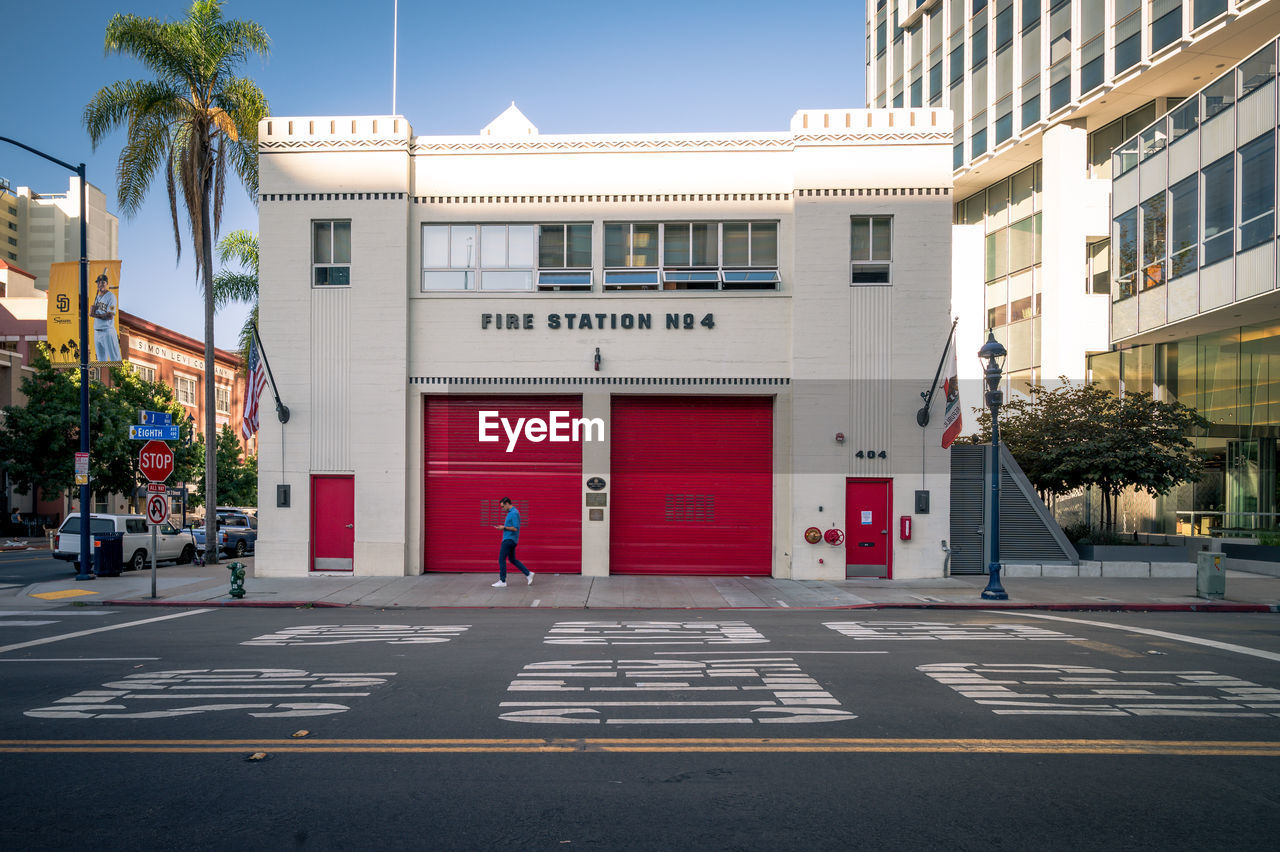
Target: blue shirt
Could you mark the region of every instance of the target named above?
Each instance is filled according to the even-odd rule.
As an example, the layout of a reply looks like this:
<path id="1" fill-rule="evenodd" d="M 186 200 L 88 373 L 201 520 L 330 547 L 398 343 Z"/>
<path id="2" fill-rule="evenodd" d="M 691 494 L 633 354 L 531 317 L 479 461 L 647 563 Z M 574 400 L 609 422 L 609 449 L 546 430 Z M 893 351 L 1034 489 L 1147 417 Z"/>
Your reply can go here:
<path id="1" fill-rule="evenodd" d="M 504 527 L 511 527 L 515 529 L 504 529 L 503 541 L 510 540 L 517 543 L 519 538 L 520 516 L 514 506 L 508 510 L 504 523 Z"/>

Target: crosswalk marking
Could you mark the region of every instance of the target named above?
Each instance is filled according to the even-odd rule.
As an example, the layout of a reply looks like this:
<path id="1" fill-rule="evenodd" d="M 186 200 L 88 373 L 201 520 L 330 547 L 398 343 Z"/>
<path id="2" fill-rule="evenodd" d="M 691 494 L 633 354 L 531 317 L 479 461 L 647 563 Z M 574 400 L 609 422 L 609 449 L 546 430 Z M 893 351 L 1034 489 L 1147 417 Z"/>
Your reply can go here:
<path id="1" fill-rule="evenodd" d="M 415 626 L 399 624 L 321 624 L 285 628 L 239 644 L 250 646 L 296 646 L 301 645 L 324 646 L 375 642 L 398 645 L 443 643 L 459 636 L 468 629 L 471 625 Z"/>
<path id="2" fill-rule="evenodd" d="M 1012 623 L 932 622 L 908 621 L 839 621 L 823 623 L 828 628 L 856 640 L 886 640 L 890 641 L 913 640 L 1006 640 L 1051 641 L 1078 640 L 1078 637 L 1036 626 Z"/>
<path id="3" fill-rule="evenodd" d="M 544 644 L 563 645 L 693 645 L 762 644 L 770 641 L 743 621 L 706 622 L 702 621 L 639 621 L 578 621 L 558 622 L 550 628 L 544 640 Z"/>

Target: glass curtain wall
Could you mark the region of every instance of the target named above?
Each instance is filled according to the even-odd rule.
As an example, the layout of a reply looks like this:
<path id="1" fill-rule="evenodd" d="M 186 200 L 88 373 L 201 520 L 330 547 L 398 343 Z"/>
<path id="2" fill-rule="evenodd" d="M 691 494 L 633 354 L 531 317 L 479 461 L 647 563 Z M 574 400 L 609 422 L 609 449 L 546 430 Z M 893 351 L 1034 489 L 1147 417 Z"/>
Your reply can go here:
<path id="1" fill-rule="evenodd" d="M 1041 304 L 1041 166 L 1036 163 L 956 204 L 956 222 L 964 224 L 983 224 L 985 237 L 984 264 L 986 323 L 1009 352 L 1005 370 L 1015 384 L 1031 385 L 1039 380 Z"/>
<path id="2" fill-rule="evenodd" d="M 1194 438 L 1195 450 L 1207 467 L 1199 481 L 1185 485 L 1158 499 L 1153 532 L 1196 534 L 1280 531 L 1280 492 L 1277 479 L 1277 440 L 1280 436 L 1280 320 L 1233 328 L 1165 344 L 1145 345 L 1089 357 L 1090 380 L 1117 393 L 1143 391 L 1196 408 L 1211 424 Z"/>

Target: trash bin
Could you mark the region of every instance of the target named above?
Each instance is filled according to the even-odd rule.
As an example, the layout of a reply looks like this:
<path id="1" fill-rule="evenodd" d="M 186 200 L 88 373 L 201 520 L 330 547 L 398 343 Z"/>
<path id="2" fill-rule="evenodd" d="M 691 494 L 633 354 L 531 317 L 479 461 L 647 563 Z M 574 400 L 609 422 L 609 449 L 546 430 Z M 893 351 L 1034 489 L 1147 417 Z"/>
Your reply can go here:
<path id="1" fill-rule="evenodd" d="M 1197 559 L 1197 597 L 1223 599 L 1225 594 L 1225 569 L 1223 564 L 1224 554 L 1216 552 L 1199 552 Z"/>
<path id="2" fill-rule="evenodd" d="M 123 533 L 98 533 L 93 535 L 94 541 L 94 559 L 95 573 L 99 576 L 119 576 L 123 569 Z"/>

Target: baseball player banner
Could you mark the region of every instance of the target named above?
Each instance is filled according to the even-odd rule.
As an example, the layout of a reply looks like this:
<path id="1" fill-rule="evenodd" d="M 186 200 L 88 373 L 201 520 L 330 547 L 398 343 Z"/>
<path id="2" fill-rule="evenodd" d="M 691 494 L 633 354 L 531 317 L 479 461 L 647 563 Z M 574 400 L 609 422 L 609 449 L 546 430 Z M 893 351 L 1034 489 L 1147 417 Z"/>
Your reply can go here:
<path id="1" fill-rule="evenodd" d="M 111 366 L 123 363 L 119 341 L 119 292 L 120 260 L 90 260 L 89 265 L 89 348 L 88 362 L 90 366 Z M 54 365 L 61 367 L 78 367 L 80 362 L 79 315 L 79 261 L 51 264 L 48 297 L 47 335 Z"/>

